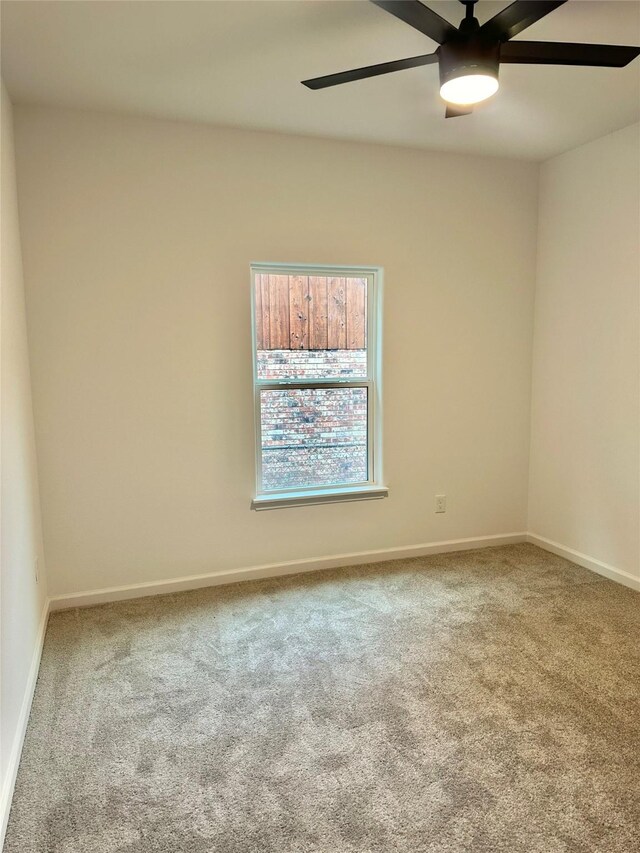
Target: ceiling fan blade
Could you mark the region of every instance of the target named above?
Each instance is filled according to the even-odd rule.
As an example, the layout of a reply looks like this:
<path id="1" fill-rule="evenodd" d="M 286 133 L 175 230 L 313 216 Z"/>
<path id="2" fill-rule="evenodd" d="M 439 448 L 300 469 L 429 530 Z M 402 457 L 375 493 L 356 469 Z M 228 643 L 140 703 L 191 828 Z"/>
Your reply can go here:
<path id="1" fill-rule="evenodd" d="M 435 53 L 427 54 L 365 67 L 302 81 L 303 85 L 314 90 L 325 88 L 353 81 L 367 78 L 415 67 L 431 64 L 438 62 L 438 57 Z"/>
<path id="2" fill-rule="evenodd" d="M 471 105 L 467 106 L 455 106 L 447 103 L 445 114 L 445 118 L 456 117 L 471 114 L 473 112 L 473 108 Z"/>
<path id="3" fill-rule="evenodd" d="M 501 41 L 507 41 L 566 2 L 568 0 L 517 0 L 511 4 L 481 26 L 479 32 L 484 36 Z"/>
<path id="4" fill-rule="evenodd" d="M 500 49 L 500 63 L 510 63 L 590 66 L 609 67 L 624 67 L 640 54 L 640 47 L 613 45 L 541 42 L 514 41 L 503 44 Z"/>
<path id="5" fill-rule="evenodd" d="M 370 0 L 376 5 L 403 21 L 441 45 L 457 33 L 457 28 L 418 0 Z"/>

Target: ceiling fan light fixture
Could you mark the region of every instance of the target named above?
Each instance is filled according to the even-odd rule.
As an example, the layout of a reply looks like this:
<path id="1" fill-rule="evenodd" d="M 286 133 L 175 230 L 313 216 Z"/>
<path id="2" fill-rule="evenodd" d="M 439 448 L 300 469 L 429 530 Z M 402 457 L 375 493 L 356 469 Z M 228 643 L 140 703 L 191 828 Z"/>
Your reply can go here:
<path id="1" fill-rule="evenodd" d="M 479 70 L 468 69 L 467 72 L 451 78 L 442 83 L 440 90 L 440 96 L 448 103 L 465 106 L 482 102 L 496 93 L 499 87 L 497 75 L 487 73 L 487 69 Z"/>
<path id="2" fill-rule="evenodd" d="M 480 39 L 472 37 L 462 43 L 458 42 L 442 45 L 438 49 L 440 80 L 440 95 L 445 102 L 457 106 L 469 106 L 482 102 L 496 93 L 499 87 L 499 46 L 489 44 Z"/>
<path id="3" fill-rule="evenodd" d="M 440 93 L 447 106 L 445 119 L 473 113 L 473 105 L 484 101 L 498 92 L 499 64 L 556 65 L 621 68 L 640 56 L 640 46 L 561 42 L 511 41 L 514 37 L 568 1 L 560 0 L 515 0 L 481 25 L 473 14 L 476 0 L 459 0 L 465 7 L 465 17 L 457 28 L 419 0 L 370 0 L 374 4 L 438 44 L 434 52 L 359 68 L 302 81 L 305 86 L 315 90 L 403 70 L 439 63 Z"/>

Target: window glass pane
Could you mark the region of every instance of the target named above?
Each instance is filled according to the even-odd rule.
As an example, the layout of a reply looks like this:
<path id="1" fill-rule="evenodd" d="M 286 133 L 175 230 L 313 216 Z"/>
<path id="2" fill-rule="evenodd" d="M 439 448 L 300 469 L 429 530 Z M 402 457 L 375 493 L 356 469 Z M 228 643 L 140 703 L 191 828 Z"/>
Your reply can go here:
<path id="1" fill-rule="evenodd" d="M 261 391 L 262 473 L 262 490 L 267 490 L 364 482 L 368 479 L 367 440 L 367 388 L 351 388 L 266 390 Z"/>
<path id="2" fill-rule="evenodd" d="M 300 275 L 275 275 L 256 272 L 255 285 L 257 368 L 258 378 L 268 380 L 330 378 L 365 378 L 367 374 L 367 279 L 363 277 L 339 277 Z"/>

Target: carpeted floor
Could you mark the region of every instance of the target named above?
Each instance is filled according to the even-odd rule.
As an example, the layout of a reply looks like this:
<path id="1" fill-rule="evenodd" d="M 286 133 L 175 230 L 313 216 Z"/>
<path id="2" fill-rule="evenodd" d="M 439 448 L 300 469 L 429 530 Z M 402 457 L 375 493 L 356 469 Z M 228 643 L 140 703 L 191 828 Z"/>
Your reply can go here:
<path id="1" fill-rule="evenodd" d="M 5 853 L 516 853 L 632 853 L 640 849 L 640 595 L 529 545 L 515 545 L 250 583 L 52 614 L 7 835 Z"/>

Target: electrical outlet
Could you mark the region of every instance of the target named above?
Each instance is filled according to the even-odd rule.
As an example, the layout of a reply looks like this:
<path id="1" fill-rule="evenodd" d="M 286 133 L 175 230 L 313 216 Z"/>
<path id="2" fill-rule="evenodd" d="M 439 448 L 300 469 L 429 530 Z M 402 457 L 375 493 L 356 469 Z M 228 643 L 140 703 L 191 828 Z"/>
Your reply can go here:
<path id="1" fill-rule="evenodd" d="M 435 513 L 446 513 L 446 495 L 435 495 Z"/>
<path id="2" fill-rule="evenodd" d="M 39 582 L 39 558 L 36 557 L 34 567 L 36 584 L 40 583 Z"/>

